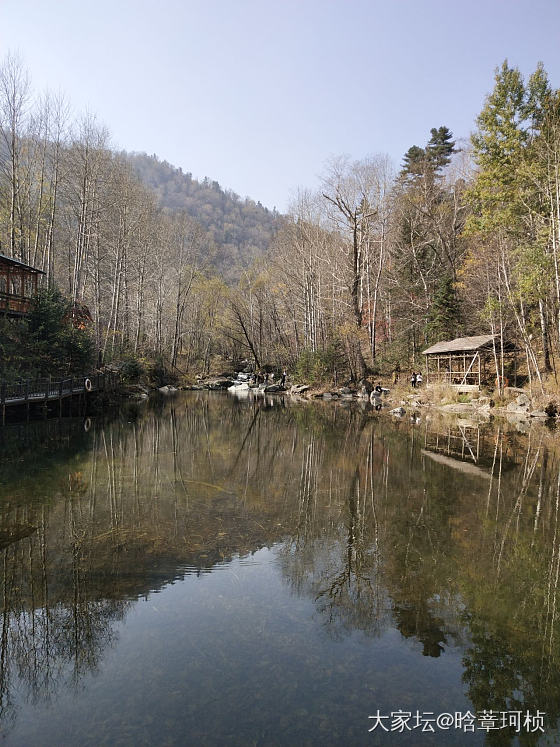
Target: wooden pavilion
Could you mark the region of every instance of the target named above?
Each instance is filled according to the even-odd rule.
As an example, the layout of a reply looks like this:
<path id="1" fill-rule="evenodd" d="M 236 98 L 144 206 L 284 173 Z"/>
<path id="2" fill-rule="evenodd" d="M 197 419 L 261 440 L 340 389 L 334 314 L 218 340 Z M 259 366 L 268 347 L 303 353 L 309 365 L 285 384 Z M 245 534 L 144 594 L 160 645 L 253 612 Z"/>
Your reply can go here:
<path id="1" fill-rule="evenodd" d="M 13 258 L 0 254 L 0 315 L 15 317 L 22 317 L 29 313 L 31 305 L 31 299 L 37 292 L 39 275 L 45 274 L 43 271 L 23 263 Z"/>
<path id="2" fill-rule="evenodd" d="M 426 384 L 444 384 L 466 390 L 478 388 L 491 377 L 496 378 L 496 359 L 501 367 L 502 355 L 509 358 L 514 370 L 513 375 L 515 379 L 514 387 L 517 383 L 516 358 L 516 351 L 513 345 L 507 344 L 501 347 L 499 335 L 481 335 L 469 337 L 457 338 L 450 341 L 441 341 L 423 351 L 426 362 Z"/>

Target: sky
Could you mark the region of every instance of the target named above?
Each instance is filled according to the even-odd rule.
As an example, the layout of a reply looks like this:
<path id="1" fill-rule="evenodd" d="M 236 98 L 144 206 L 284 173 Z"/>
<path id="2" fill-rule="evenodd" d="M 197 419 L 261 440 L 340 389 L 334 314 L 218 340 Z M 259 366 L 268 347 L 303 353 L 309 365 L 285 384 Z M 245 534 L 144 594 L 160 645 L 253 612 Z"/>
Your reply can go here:
<path id="1" fill-rule="evenodd" d="M 448 126 L 457 138 L 468 138 L 487 94 L 492 90 L 495 69 L 505 58 L 528 76 L 542 60 L 554 87 L 560 87 L 560 0 L 272 0 L 0 0 L 0 58 L 8 52 L 17 53 L 29 71 L 35 91 L 63 91 L 76 114 L 89 110 L 110 130 L 113 148 L 152 153 L 198 178 L 207 176 L 241 195 L 284 212 L 300 187 L 315 189 L 329 159 L 343 154 L 355 159 L 386 152 L 398 166 L 411 144 L 426 145 L 431 127 Z"/>

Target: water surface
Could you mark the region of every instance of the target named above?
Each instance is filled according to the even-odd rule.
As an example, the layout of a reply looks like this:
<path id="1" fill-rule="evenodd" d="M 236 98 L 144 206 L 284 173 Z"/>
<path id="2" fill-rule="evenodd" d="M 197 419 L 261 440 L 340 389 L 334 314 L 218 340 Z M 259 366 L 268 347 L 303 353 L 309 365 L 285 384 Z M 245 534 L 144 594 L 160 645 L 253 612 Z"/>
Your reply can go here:
<path id="1" fill-rule="evenodd" d="M 336 403 L 288 405 L 281 400 L 239 400 L 224 393 L 184 394 L 118 414 L 110 421 L 66 419 L 0 429 L 0 527 L 2 618 L 0 665 L 0 729 L 6 745 L 175 744 L 212 745 L 557 743 L 560 708 L 558 581 L 560 573 L 560 462 L 552 434 L 541 428 L 525 434 L 491 425 L 451 424 L 435 419 L 392 421 L 370 409 Z M 410 721 L 402 733 L 369 730 L 378 711 L 392 728 L 391 712 L 480 714 L 485 709 L 499 713 L 544 711 L 544 733 L 502 728 L 465 733 L 462 729 L 423 731 Z"/>

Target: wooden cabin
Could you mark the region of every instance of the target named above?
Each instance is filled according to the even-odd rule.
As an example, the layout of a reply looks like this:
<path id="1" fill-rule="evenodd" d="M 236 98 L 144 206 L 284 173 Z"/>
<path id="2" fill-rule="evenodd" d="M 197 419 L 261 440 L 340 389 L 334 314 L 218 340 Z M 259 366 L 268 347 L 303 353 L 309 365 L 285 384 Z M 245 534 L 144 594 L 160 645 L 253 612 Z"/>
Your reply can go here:
<path id="1" fill-rule="evenodd" d="M 498 365 L 501 369 L 502 352 L 499 335 L 481 335 L 469 337 L 457 338 L 450 341 L 441 341 L 423 351 L 426 362 L 426 384 L 444 384 L 467 391 L 471 389 L 479 389 L 482 384 L 496 378 L 496 357 L 498 361 Z M 508 367 L 513 369 L 512 375 L 515 379 L 514 387 L 517 383 L 516 362 L 516 351 L 514 346 L 508 343 L 503 347 L 503 356 L 507 361 Z"/>
<path id="2" fill-rule="evenodd" d="M 13 258 L 0 254 L 0 315 L 15 317 L 21 317 L 29 313 L 33 296 L 37 293 L 39 275 L 45 274 L 43 271 L 23 263 Z"/>

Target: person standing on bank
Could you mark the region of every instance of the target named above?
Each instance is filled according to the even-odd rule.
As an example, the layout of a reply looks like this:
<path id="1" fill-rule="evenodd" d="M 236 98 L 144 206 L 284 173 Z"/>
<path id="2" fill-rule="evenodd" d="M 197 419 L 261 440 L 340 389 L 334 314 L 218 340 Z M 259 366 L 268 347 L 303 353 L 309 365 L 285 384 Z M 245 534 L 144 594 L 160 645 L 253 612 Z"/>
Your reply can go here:
<path id="1" fill-rule="evenodd" d="M 419 372 L 416 376 L 416 387 L 418 387 L 422 385 L 423 379 L 422 374 Z"/>
<path id="2" fill-rule="evenodd" d="M 411 384 L 412 388 L 414 388 L 416 387 L 417 377 L 416 373 L 414 372 L 412 372 L 411 379 Z"/>

